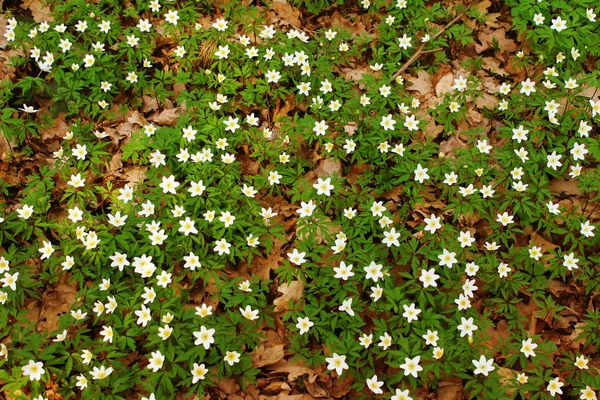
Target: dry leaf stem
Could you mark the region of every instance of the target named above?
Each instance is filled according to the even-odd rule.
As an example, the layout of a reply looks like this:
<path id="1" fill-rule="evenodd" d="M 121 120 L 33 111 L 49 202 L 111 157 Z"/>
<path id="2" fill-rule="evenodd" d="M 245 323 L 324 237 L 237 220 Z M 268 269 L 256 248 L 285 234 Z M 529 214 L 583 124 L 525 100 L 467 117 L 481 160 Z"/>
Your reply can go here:
<path id="1" fill-rule="evenodd" d="M 392 80 L 399 76 L 401 74 L 415 61 L 423 54 L 437 51 L 440 49 L 429 50 L 425 51 L 424 49 L 428 42 L 425 42 L 420 45 L 416 52 L 412 55 L 410 59 L 406 61 L 398 71 L 392 76 Z M 467 5 L 466 9 L 449 22 L 438 32 L 434 35 L 432 39 L 436 39 L 445 32 L 448 28 L 454 24 L 464 16 L 468 11 L 474 3 L 471 3 Z"/>

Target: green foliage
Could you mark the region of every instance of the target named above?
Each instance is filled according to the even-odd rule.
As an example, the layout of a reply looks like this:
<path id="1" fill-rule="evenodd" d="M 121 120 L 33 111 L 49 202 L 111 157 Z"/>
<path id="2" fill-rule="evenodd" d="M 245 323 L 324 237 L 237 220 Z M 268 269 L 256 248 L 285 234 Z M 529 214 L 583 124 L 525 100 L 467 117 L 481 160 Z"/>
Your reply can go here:
<path id="1" fill-rule="evenodd" d="M 165 399 L 180 393 L 208 395 L 219 378 L 234 378 L 243 387 L 255 383 L 263 371 L 256 361 L 274 332 L 289 333 L 284 350 L 309 369 L 321 367 L 352 379 L 353 398 L 367 398 L 370 392 L 407 396 L 426 385 L 431 391 L 449 377 L 460 377 L 469 398 L 552 398 L 556 387 L 575 396 L 600 388 L 599 378 L 587 365 L 597 350 L 600 315 L 592 307 L 573 325 L 564 322 L 575 313 L 560 294 L 566 289 L 591 305 L 600 281 L 594 220 L 599 194 L 597 127 L 600 109 L 598 74 L 589 67 L 597 53 L 599 36 L 592 1 L 566 2 L 510 1 L 513 26 L 529 49 L 503 55 L 514 73 L 528 76 L 516 83 L 498 71 L 488 75 L 489 55 L 483 54 L 455 63 L 452 72 L 440 68 L 458 48 L 478 45 L 487 14 L 485 9 L 446 8 L 442 3 L 398 0 L 394 3 L 361 1 L 352 12 L 371 18 L 378 34 L 319 26 L 316 31 L 268 25 L 264 9 L 231 1 L 218 10 L 209 2 L 177 3 L 68 0 L 54 5 L 53 23 L 9 19 L 9 46 L 27 54 L 12 61 L 20 77 L 0 85 L 1 131 L 10 144 L 9 155 L 15 164 L 50 158 L 14 185 L 1 181 L 0 248 L 0 339 L 0 380 L 3 390 L 22 397 L 42 396 L 51 380 L 64 398 L 129 398 L 132 394 Z M 64 297 L 45 326 L 31 323 L 31 307 L 50 305 L 55 292 Z M 542 331 L 558 326 L 583 346 L 561 349 Z M 316 14 L 344 3 L 316 0 L 292 3 Z M 438 70 L 437 86 L 424 89 Z M 576 195 L 577 201 L 564 201 L 565 191 Z M 490 51 L 504 51 L 496 38 Z"/>

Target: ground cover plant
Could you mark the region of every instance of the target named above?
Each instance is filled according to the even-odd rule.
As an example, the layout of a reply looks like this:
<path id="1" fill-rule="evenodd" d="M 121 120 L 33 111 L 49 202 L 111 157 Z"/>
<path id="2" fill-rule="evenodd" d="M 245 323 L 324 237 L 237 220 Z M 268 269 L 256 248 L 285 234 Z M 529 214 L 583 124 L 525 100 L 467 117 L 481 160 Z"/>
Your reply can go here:
<path id="1" fill-rule="evenodd" d="M 600 216 L 598 123 L 600 119 L 599 73 L 600 35 L 596 1 L 520 0 L 470 2 L 405 0 L 385 1 L 241 1 L 53 0 L 48 3 L 4 1 L 1 27 L 0 214 L 0 388 L 10 399 L 259 399 L 363 398 L 408 399 L 596 399 L 600 384 L 598 349 L 600 261 L 596 225 Z"/>

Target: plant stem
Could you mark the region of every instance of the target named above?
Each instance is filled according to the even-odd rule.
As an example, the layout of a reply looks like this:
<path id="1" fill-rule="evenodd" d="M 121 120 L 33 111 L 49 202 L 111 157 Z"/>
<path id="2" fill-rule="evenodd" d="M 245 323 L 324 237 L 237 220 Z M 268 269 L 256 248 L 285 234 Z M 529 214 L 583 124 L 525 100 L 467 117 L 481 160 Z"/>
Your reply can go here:
<path id="1" fill-rule="evenodd" d="M 392 75 L 392 80 L 399 76 L 401 74 L 415 61 L 423 54 L 437 51 L 438 49 L 425 51 L 424 48 L 428 43 L 426 42 L 421 44 L 417 50 L 411 57 L 408 61 L 407 60 L 398 71 Z M 432 40 L 436 39 L 445 32 L 448 28 L 454 24 L 464 16 L 468 11 L 474 3 L 468 4 L 466 9 L 449 22 L 438 32 L 432 37 Z"/>

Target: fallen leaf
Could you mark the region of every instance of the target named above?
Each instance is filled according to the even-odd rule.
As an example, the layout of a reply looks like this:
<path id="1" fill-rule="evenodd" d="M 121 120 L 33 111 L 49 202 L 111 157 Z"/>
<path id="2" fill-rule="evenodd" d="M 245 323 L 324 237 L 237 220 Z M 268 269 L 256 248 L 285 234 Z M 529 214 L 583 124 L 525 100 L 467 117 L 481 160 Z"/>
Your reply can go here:
<path id="1" fill-rule="evenodd" d="M 150 120 L 161 126 L 175 126 L 177 122 L 179 116 L 179 112 L 177 108 L 170 108 L 162 111 L 158 116 L 154 116 L 150 118 Z"/>
<path id="2" fill-rule="evenodd" d="M 437 400 L 458 400 L 462 399 L 462 395 L 463 387 L 462 383 L 440 381 L 437 391 Z"/>
<path id="3" fill-rule="evenodd" d="M 279 293 L 282 293 L 282 295 L 274 300 L 275 307 L 274 310 L 276 312 L 286 311 L 288 307 L 289 300 L 297 301 L 301 299 L 303 290 L 305 286 L 303 282 L 297 280 L 289 283 L 284 283 L 280 285 L 278 289 L 277 289 Z"/>
<path id="4" fill-rule="evenodd" d="M 340 160 L 335 158 L 327 158 L 319 161 L 319 165 L 314 171 L 317 177 L 327 177 L 331 176 L 335 174 L 339 177 L 341 176 L 342 166 Z"/>
<path id="5" fill-rule="evenodd" d="M 433 89 L 431 79 L 431 75 L 423 70 L 419 70 L 416 77 L 410 76 L 407 80 L 411 85 L 407 87 L 407 90 L 420 92 L 419 93 L 423 96 L 431 93 Z"/>
<path id="6" fill-rule="evenodd" d="M 447 156 L 451 155 L 457 149 L 467 148 L 467 144 L 459 139 L 457 136 L 452 136 L 446 140 L 441 142 L 439 148 L 439 152 Z"/>
<path id="7" fill-rule="evenodd" d="M 305 362 L 299 359 L 294 361 L 281 360 L 277 363 L 267 367 L 267 370 L 271 371 L 275 373 L 288 373 L 287 380 L 289 382 L 293 382 L 297 378 L 306 374 L 308 374 L 308 381 L 316 379 L 318 372 L 306 366 Z"/>
<path id="8" fill-rule="evenodd" d="M 281 25 L 291 25 L 295 27 L 300 27 L 300 20 L 301 12 L 297 9 L 293 7 L 285 0 L 274 0 L 271 4 L 271 8 L 278 14 Z"/>
<path id="9" fill-rule="evenodd" d="M 358 128 L 358 124 L 355 122 L 348 122 L 344 127 L 344 131 L 350 136 L 354 135 Z"/>
<path id="10" fill-rule="evenodd" d="M 42 295 L 42 301 L 41 310 L 37 327 L 38 331 L 46 331 L 49 333 L 58 329 L 58 320 L 60 316 L 68 312 L 73 303 L 78 292 L 75 285 L 69 285 L 64 282 L 67 279 L 64 279 L 59 282 L 50 286 Z"/>
<path id="11" fill-rule="evenodd" d="M 284 346 L 285 345 L 281 344 L 266 348 L 266 347 L 262 345 L 257 346 L 254 350 L 252 357 L 253 361 L 253 365 L 257 368 L 260 368 L 264 366 L 275 364 L 284 358 Z"/>
<path id="12" fill-rule="evenodd" d="M 559 246 L 556 245 L 545 239 L 545 238 L 538 234 L 534 232 L 535 233 L 532 233 L 530 245 L 534 245 L 542 248 L 542 252 L 545 254 L 549 252 L 551 252 L 559 247 Z"/>
<path id="13" fill-rule="evenodd" d="M 435 92 L 438 97 L 453 90 L 452 88 L 454 81 L 454 73 L 450 72 L 440 78 L 437 83 L 435 87 Z"/>
<path id="14" fill-rule="evenodd" d="M 231 395 L 235 393 L 239 393 L 240 387 L 236 382 L 237 381 L 233 378 L 221 378 L 217 383 L 216 381 L 218 389 L 227 395 Z"/>
<path id="15" fill-rule="evenodd" d="M 498 373 L 500 376 L 499 380 L 503 388 L 505 388 L 507 395 L 512 397 L 517 388 L 516 386 L 512 385 L 518 372 L 508 368 L 498 367 Z"/>
<path id="16" fill-rule="evenodd" d="M 485 69 L 501 76 L 507 76 L 508 72 L 504 69 L 500 67 L 500 60 L 494 57 L 484 57 L 480 60 L 482 60 L 482 65 L 483 69 Z"/>
<path id="17" fill-rule="evenodd" d="M 483 0 L 479 2 L 474 4 L 472 7 L 473 9 L 478 11 L 481 14 L 486 14 L 488 9 L 491 5 L 492 4 L 490 0 Z"/>
<path id="18" fill-rule="evenodd" d="M 577 187 L 577 181 L 573 180 L 567 180 L 560 178 L 554 178 L 549 184 L 548 188 L 551 192 L 559 194 L 574 195 L 579 196 L 583 194 Z"/>
<path id="19" fill-rule="evenodd" d="M 141 113 L 136 110 L 129 112 L 126 119 L 130 124 L 136 124 L 140 126 L 141 127 L 147 124 L 147 120 L 145 118 Z"/>
<path id="20" fill-rule="evenodd" d="M 305 382 L 304 385 L 309 394 L 315 398 L 329 398 L 328 392 L 320 385 L 316 382 Z"/>
<path id="21" fill-rule="evenodd" d="M 148 168 L 147 166 L 131 166 L 133 167 L 128 167 L 124 170 L 123 175 L 124 178 L 127 183 L 131 184 L 134 188 L 138 182 L 143 182 L 147 176 L 145 174 Z"/>
<path id="22" fill-rule="evenodd" d="M 52 22 L 54 19 L 52 13 L 51 8 L 39 0 L 23 0 L 21 4 L 21 8 L 25 10 L 29 9 L 35 22 L 39 23 L 44 21 L 48 22 Z"/>
<path id="23" fill-rule="evenodd" d="M 499 28 L 505 24 L 503 23 L 498 22 L 498 18 L 503 15 L 501 14 L 503 13 L 487 13 L 485 17 L 485 25 L 488 27 L 495 28 Z"/>
<path id="24" fill-rule="evenodd" d="M 478 55 L 479 54 L 487 50 L 491 49 L 494 44 L 496 49 L 501 52 L 512 53 L 516 51 L 518 47 L 514 40 L 506 37 L 506 31 L 503 27 L 499 29 L 481 31 L 478 35 L 478 39 L 481 44 L 475 43 L 475 49 Z"/>
<path id="25" fill-rule="evenodd" d="M 142 98 L 143 104 L 141 110 L 143 113 L 155 111 L 159 108 L 159 104 L 157 98 L 151 97 L 147 95 L 143 95 Z"/>
<path id="26" fill-rule="evenodd" d="M 272 251 L 272 254 L 267 257 L 267 258 L 260 256 L 254 258 L 251 263 L 250 268 L 253 274 L 257 275 L 258 278 L 262 280 L 266 280 L 270 278 L 270 270 L 276 270 L 279 265 L 282 258 L 280 254 L 276 251 Z"/>
<path id="27" fill-rule="evenodd" d="M 351 374 L 346 374 L 342 380 L 342 378 L 334 379 L 332 387 L 328 389 L 329 395 L 334 398 L 341 398 L 346 395 L 350 392 L 350 388 L 354 380 Z"/>
<path id="28" fill-rule="evenodd" d="M 335 30 L 343 30 L 348 31 L 351 35 L 356 36 L 361 34 L 366 33 L 366 28 L 364 24 L 359 20 L 351 21 L 337 11 L 336 10 L 330 19 L 331 27 Z"/>

